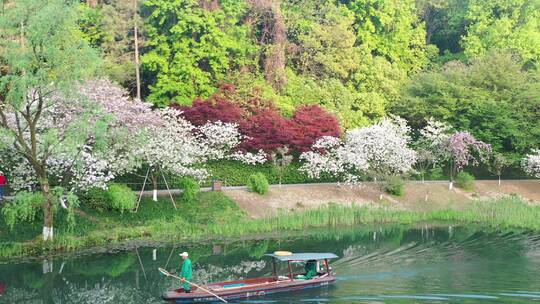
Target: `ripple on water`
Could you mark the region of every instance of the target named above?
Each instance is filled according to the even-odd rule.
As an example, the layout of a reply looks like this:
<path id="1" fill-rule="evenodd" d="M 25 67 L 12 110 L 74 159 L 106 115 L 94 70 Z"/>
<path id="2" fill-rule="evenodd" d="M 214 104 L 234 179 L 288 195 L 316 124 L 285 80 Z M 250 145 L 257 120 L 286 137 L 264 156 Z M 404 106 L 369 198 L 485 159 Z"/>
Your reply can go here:
<path id="1" fill-rule="evenodd" d="M 502 233 L 481 231 L 472 228 L 456 227 L 452 229 L 397 229 L 391 228 L 374 239 L 371 232 L 365 233 L 366 227 L 344 233 L 334 231 L 328 235 L 279 240 L 268 240 L 227 244 L 219 243 L 219 250 L 214 250 L 212 244 L 199 244 L 191 246 L 187 249 L 193 257 L 196 281 L 212 281 L 268 275 L 271 270 L 239 266 L 258 262 L 263 253 L 281 249 L 296 251 L 321 252 L 331 251 L 343 257 L 331 263 L 337 274 L 336 284 L 327 288 L 308 290 L 296 293 L 279 294 L 239 301 L 235 303 L 431 303 L 530 303 L 540 299 L 540 234 L 514 232 Z M 98 250 L 90 254 L 68 257 L 53 257 L 50 265 L 44 261 L 0 265 L 1 283 L 6 283 L 6 290 L 0 301 L 7 299 L 20 302 L 91 303 L 160 303 L 159 294 L 177 283 L 159 276 L 157 267 L 177 268 L 179 264 L 178 251 L 160 244 L 147 243 L 141 248 L 126 246 L 105 252 Z M 156 261 L 152 253 L 157 247 Z"/>

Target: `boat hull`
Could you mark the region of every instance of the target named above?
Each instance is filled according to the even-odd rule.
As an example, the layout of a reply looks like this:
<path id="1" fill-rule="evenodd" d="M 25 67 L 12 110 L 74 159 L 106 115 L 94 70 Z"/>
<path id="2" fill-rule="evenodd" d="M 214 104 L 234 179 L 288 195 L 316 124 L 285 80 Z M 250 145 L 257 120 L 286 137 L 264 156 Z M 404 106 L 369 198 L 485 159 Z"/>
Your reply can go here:
<path id="1" fill-rule="evenodd" d="M 327 286 L 336 281 L 333 276 L 328 275 L 328 276 L 321 278 L 316 278 L 309 280 L 293 280 L 273 281 L 261 284 L 247 285 L 243 287 L 231 289 L 212 290 L 214 293 L 227 300 L 256 297 L 277 293 L 290 292 Z M 190 303 L 213 302 L 219 301 L 217 298 L 209 294 L 199 290 L 195 290 L 191 293 L 185 293 L 180 289 L 178 290 L 170 291 L 163 294 L 163 300 L 172 301 L 178 303 Z M 241 281 L 235 281 L 234 283 L 243 282 Z"/>

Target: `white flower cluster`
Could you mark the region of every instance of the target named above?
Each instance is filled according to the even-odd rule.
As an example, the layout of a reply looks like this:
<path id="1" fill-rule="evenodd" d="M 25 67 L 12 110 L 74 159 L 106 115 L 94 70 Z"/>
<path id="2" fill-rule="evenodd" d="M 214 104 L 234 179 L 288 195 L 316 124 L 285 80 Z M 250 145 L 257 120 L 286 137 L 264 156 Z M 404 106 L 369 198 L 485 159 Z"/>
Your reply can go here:
<path id="1" fill-rule="evenodd" d="M 388 175 L 404 173 L 410 170 L 416 159 L 416 152 L 408 147 L 410 140 L 408 127 L 403 119 L 396 117 L 384 119 L 374 125 L 349 131 L 343 140 L 333 137 L 323 137 L 314 144 L 311 151 L 303 153 L 300 158 L 305 161 L 300 170 L 307 173 L 311 178 L 319 178 L 322 173 L 327 173 L 341 178 L 347 182 L 353 183 L 358 182 L 360 176 L 367 173 L 378 175 Z"/>
<path id="2" fill-rule="evenodd" d="M 243 137 L 239 132 L 237 127 L 234 123 L 211 122 L 199 127 L 195 127 L 182 117 L 180 112 L 171 108 L 159 110 L 161 124 L 147 127 L 147 138 L 141 145 L 137 152 L 143 163 L 166 170 L 175 174 L 192 177 L 201 180 L 207 177 L 208 173 L 203 166 L 208 161 L 229 158 L 253 164 L 266 161 L 266 155 L 261 150 L 258 154 L 239 152 L 230 152 L 242 141 Z"/>
<path id="3" fill-rule="evenodd" d="M 522 167 L 524 171 L 528 174 L 533 176 L 537 178 L 540 178 L 540 149 L 535 149 L 532 153 L 525 156 L 522 161 Z"/>
<path id="4" fill-rule="evenodd" d="M 74 159 L 71 154 L 65 153 L 53 155 L 48 161 L 49 171 L 59 182 L 67 184 L 68 188 L 74 190 L 86 190 L 93 187 L 105 189 L 106 183 L 115 177 L 107 161 L 99 158 L 96 154 L 92 153 L 92 146 L 86 145 L 82 147 L 78 157 Z"/>
<path id="5" fill-rule="evenodd" d="M 268 157 L 268 155 L 262 150 L 260 150 L 256 152 L 258 153 L 247 152 L 237 151 L 231 154 L 230 153 L 229 159 L 240 161 L 247 164 L 252 165 L 265 163 L 267 161 Z"/>
<path id="6" fill-rule="evenodd" d="M 420 140 L 423 149 L 431 154 L 432 160 L 434 164 L 445 161 L 449 157 L 448 154 L 450 153 L 449 148 L 448 141 L 451 135 L 451 127 L 443 122 L 438 121 L 431 117 L 424 128 L 420 130 L 421 137 Z"/>
<path id="7" fill-rule="evenodd" d="M 106 188 L 106 183 L 119 175 L 134 171 L 144 164 L 180 175 L 203 179 L 209 174 L 204 167 L 206 161 L 225 158 L 238 160 L 251 164 L 266 162 L 267 155 L 260 151 L 258 153 L 232 152 L 244 138 L 239 132 L 236 124 L 219 122 L 208 123 L 200 127 L 196 127 L 181 117 L 179 112 L 171 108 L 152 110 L 150 105 L 137 100 L 130 100 L 124 89 L 107 80 L 92 80 L 80 86 L 77 94 L 54 95 L 48 98 L 36 129 L 36 157 L 42 162 L 40 166 L 45 169 L 46 175 L 53 178 L 53 184 L 58 184 L 70 190 L 82 190 L 94 187 Z M 7 114 L 8 127 L 0 130 L 0 153 L 5 156 L 0 160 L 0 165 L 9 172 L 11 186 L 15 189 L 21 189 L 36 185 L 36 170 L 31 161 L 20 153 L 21 147 L 16 148 L 17 141 L 9 130 L 29 129 L 23 120 L 17 118 L 16 111 L 13 107 Z M 26 131 L 22 136 L 27 143 L 31 142 L 30 132 Z"/>

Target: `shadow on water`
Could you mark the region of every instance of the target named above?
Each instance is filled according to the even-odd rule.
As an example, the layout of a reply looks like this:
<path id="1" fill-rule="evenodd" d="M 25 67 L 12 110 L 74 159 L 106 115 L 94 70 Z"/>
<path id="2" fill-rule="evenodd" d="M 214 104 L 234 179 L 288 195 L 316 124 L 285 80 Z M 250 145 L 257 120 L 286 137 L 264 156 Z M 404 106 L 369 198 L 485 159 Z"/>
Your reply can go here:
<path id="1" fill-rule="evenodd" d="M 161 275 L 156 268 L 163 267 L 173 271 L 179 271 L 180 252 L 189 250 L 194 266 L 194 280 L 204 282 L 262 276 L 270 273 L 270 264 L 262 257 L 266 253 L 281 249 L 301 252 L 334 252 L 341 257 L 331 264 L 337 275 L 336 284 L 323 288 L 238 301 L 240 303 L 479 303 L 527 303 L 540 300 L 540 234 L 512 230 L 501 231 L 470 226 L 460 227 L 444 226 L 424 227 L 382 226 L 378 227 L 360 227 L 312 231 L 308 233 L 289 234 L 260 240 L 210 243 L 202 245 L 194 244 L 179 244 L 159 248 L 141 247 L 122 251 L 106 252 L 77 256 L 54 257 L 40 261 L 7 263 L 0 265 L 0 303 L 161 303 L 160 294 L 178 283 Z"/>

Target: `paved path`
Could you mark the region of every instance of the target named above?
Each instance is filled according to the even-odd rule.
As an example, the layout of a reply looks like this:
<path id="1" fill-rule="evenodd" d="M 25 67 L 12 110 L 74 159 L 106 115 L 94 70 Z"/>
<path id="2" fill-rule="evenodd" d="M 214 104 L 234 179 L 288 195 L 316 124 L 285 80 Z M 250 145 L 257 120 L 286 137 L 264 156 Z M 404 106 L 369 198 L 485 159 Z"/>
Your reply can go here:
<path id="1" fill-rule="evenodd" d="M 283 188 L 306 187 L 331 186 L 346 185 L 343 183 L 302 183 L 300 184 L 294 184 L 270 185 L 270 188 Z M 426 184 L 448 184 L 449 181 L 439 180 L 441 181 L 406 181 L 407 183 Z M 248 186 L 223 186 L 221 190 L 246 190 Z M 157 190 L 157 196 L 165 196 L 169 195 L 169 191 L 165 189 L 161 189 Z M 502 183 L 511 182 L 515 183 L 524 182 L 529 182 L 533 181 L 532 179 L 526 180 L 503 180 Z M 179 189 L 171 189 L 171 194 L 176 195 L 181 194 L 183 190 Z M 142 192 L 144 196 L 152 196 L 154 190 L 147 190 Z M 202 187 L 200 190 L 203 192 L 211 191 L 213 189 L 210 187 Z M 14 197 L 10 196 L 4 196 L 5 200 L 10 200 Z M 363 182 L 360 184 L 370 185 L 374 182 Z M 496 181 L 494 180 L 475 180 L 480 182 L 483 181 Z M 139 193 L 139 191 L 136 192 Z"/>
<path id="2" fill-rule="evenodd" d="M 306 187 L 331 186 L 347 185 L 344 183 L 301 183 L 299 184 L 283 184 L 281 185 L 275 184 L 268 186 L 271 188 L 283 188 Z M 447 184 L 450 182 L 446 180 L 428 181 L 418 181 L 414 180 L 412 181 L 406 181 L 406 183 L 411 184 Z M 247 190 L 247 186 L 222 186 L 222 190 Z M 164 189 L 160 189 L 156 191 L 158 196 L 165 196 L 169 194 L 168 190 Z M 509 182 L 530 182 L 534 180 L 532 179 L 526 180 L 522 179 L 520 180 L 502 180 L 502 183 Z M 171 189 L 171 194 L 176 195 L 183 193 L 181 189 Z M 211 191 L 213 189 L 210 187 L 202 187 L 199 189 L 203 192 Z M 150 196 L 153 194 L 153 190 L 147 190 L 142 193 L 146 196 Z M 363 182 L 360 184 L 369 185 L 373 185 L 375 182 Z M 475 180 L 478 182 L 485 182 L 490 181 L 496 182 L 496 180 Z"/>

